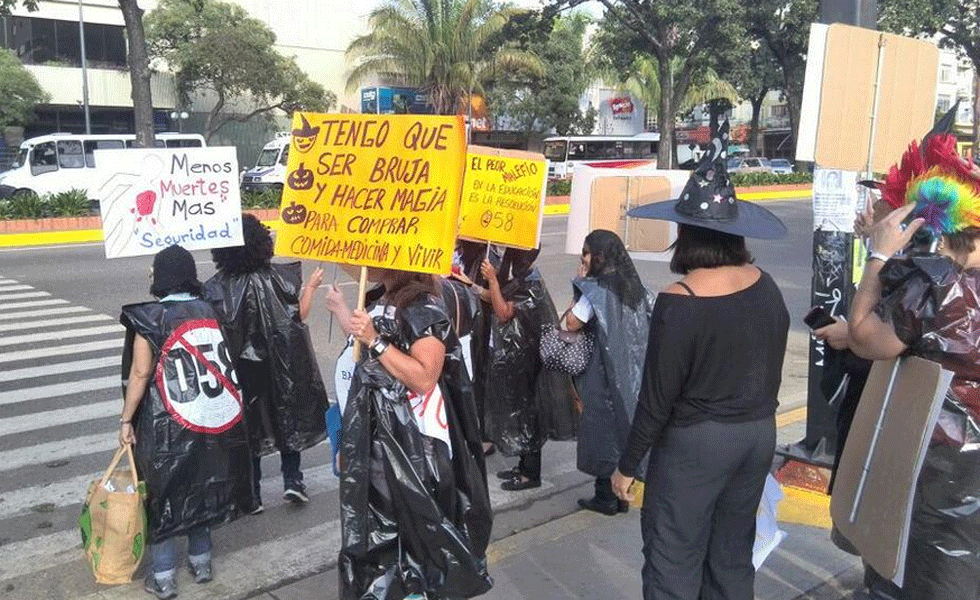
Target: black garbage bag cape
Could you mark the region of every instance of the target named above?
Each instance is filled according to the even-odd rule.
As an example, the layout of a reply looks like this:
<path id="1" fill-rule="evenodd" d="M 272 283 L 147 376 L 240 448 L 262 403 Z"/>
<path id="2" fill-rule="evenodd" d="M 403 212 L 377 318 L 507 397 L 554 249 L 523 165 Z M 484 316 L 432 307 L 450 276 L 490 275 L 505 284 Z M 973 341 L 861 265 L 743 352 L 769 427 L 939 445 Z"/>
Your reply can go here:
<path id="1" fill-rule="evenodd" d="M 134 418 L 136 463 L 142 479 L 146 482 L 148 499 L 147 512 L 151 543 L 185 533 L 200 525 L 219 525 L 251 512 L 257 502 L 253 496 L 251 458 L 244 412 L 237 386 L 237 376 L 214 310 L 206 301 L 195 300 L 124 305 L 120 321 L 127 328 L 122 367 L 124 386 L 131 367 L 133 342 L 137 333 L 149 341 L 154 353 L 154 373 Z"/>
<path id="2" fill-rule="evenodd" d="M 622 451 L 625 447 L 638 400 L 648 339 L 650 318 L 655 296 L 648 292 L 635 310 L 619 301 L 615 294 L 601 285 L 593 278 L 577 278 L 572 284 L 592 305 L 596 316 L 587 325 L 595 334 L 595 348 L 585 371 L 575 378 L 575 384 L 583 404 L 583 412 L 580 418 L 577 449 L 577 469 L 596 477 L 610 477 L 616 468 Z M 642 474 L 647 471 L 642 464 L 637 473 Z"/>
<path id="3" fill-rule="evenodd" d="M 954 373 L 916 485 L 902 599 L 941 598 L 945 600 L 975 600 L 980 587 L 980 424 L 980 269 L 962 269 L 949 258 L 941 256 L 914 256 L 888 261 L 879 274 L 882 285 L 882 300 L 876 308 L 877 315 L 893 325 L 896 334 L 908 347 L 907 353 L 937 362 Z"/>
<path id="4" fill-rule="evenodd" d="M 307 327 L 300 317 L 298 304 L 302 286 L 302 270 L 299 262 L 276 264 L 249 274 L 233 275 L 219 271 L 205 285 L 207 295 L 222 316 L 237 369 L 241 375 L 253 451 L 262 456 L 277 450 L 302 451 L 322 441 L 326 436 L 324 416 L 328 400 Z"/>
<path id="5" fill-rule="evenodd" d="M 397 318 L 392 307 L 387 307 L 373 320 L 381 337 L 405 352 L 419 338 L 434 336 L 446 343 L 446 359 L 438 386 L 445 410 L 443 439 L 421 433 L 406 386 L 391 376 L 376 359 L 366 359 L 357 365 L 342 420 L 340 504 L 343 542 L 338 567 L 342 600 L 399 600 L 411 593 L 424 592 L 439 598 L 470 598 L 487 592 L 493 584 L 487 572 L 485 553 L 493 524 L 476 411 L 459 344 L 440 300 L 430 297 L 410 303 Z"/>
<path id="6" fill-rule="evenodd" d="M 506 283 L 501 291 L 504 299 L 514 304 L 515 316 L 502 323 L 490 308 L 490 345 L 487 377 L 486 418 L 488 437 L 505 456 L 515 456 L 539 450 L 547 439 L 567 440 L 575 436 L 578 419 L 572 398 L 571 377 L 544 369 L 539 350 L 542 326 L 557 324 L 558 318 L 554 305 L 538 270 L 532 268 L 525 276 L 517 277 Z"/>

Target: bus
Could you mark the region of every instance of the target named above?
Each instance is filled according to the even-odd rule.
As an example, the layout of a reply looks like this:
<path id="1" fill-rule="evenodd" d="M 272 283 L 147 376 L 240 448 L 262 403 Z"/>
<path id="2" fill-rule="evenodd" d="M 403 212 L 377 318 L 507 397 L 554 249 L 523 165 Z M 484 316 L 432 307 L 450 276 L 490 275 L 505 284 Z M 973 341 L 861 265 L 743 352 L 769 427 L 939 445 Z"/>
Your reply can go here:
<path id="1" fill-rule="evenodd" d="M 245 192 L 262 192 L 269 189 L 281 191 L 285 181 L 291 136 L 291 132 L 285 131 L 276 133 L 274 138 L 263 147 L 254 167 L 245 171 L 242 177 L 241 190 Z"/>
<path id="2" fill-rule="evenodd" d="M 549 178 L 566 178 L 571 176 L 575 165 L 579 163 L 611 163 L 636 160 L 655 160 L 658 152 L 660 134 L 647 132 L 631 136 L 567 136 L 546 138 L 543 143 L 543 153 L 549 161 Z"/>
<path id="3" fill-rule="evenodd" d="M 135 143 L 135 134 L 97 134 L 93 135 L 60 133 L 55 133 L 28 139 L 21 143 L 18 153 L 10 169 L 0 173 L 0 199 L 20 193 L 32 193 L 42 195 L 65 192 L 76 189 L 88 192 L 90 187 L 102 182 L 108 174 L 108 165 L 96 165 L 94 150 L 132 148 Z M 198 134 L 172 133 L 156 133 L 154 145 L 160 148 L 189 148 L 206 146 L 204 138 Z"/>

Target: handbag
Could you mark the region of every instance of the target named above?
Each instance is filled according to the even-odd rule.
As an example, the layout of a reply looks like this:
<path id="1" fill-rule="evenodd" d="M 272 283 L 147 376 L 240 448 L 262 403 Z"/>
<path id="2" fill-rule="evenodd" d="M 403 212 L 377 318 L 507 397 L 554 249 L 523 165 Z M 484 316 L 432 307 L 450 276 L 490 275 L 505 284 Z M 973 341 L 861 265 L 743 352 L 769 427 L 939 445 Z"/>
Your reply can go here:
<path id="1" fill-rule="evenodd" d="M 544 368 L 575 376 L 585 371 L 594 349 L 594 336 L 592 332 L 584 328 L 576 332 L 567 331 L 560 328 L 560 323 L 563 322 L 569 311 L 566 311 L 559 320 L 557 324 L 546 324 L 542 326 L 539 350 Z"/>

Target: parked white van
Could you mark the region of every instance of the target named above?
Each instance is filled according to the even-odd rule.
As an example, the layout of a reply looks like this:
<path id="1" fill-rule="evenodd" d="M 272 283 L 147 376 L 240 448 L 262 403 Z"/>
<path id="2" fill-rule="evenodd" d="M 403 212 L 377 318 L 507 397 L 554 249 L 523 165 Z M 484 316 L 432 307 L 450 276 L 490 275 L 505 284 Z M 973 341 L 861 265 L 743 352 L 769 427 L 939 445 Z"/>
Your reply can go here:
<path id="1" fill-rule="evenodd" d="M 86 191 L 104 181 L 108 174 L 106 165 L 96 165 L 94 150 L 131 148 L 135 141 L 135 134 L 103 134 L 93 135 L 57 133 L 32 138 L 22 142 L 12 168 L 0 174 L 0 198 L 5 198 L 21 192 L 31 192 L 41 195 L 64 192 L 77 189 Z M 200 134 L 160 133 L 155 135 L 155 146 L 173 148 L 206 146 L 204 138 Z"/>
<path id="2" fill-rule="evenodd" d="M 285 180 L 289 149 L 292 135 L 289 131 L 277 133 L 274 139 L 264 146 L 258 158 L 255 166 L 244 173 L 242 179 L 241 188 L 243 192 L 262 192 L 268 189 L 282 190 Z"/>

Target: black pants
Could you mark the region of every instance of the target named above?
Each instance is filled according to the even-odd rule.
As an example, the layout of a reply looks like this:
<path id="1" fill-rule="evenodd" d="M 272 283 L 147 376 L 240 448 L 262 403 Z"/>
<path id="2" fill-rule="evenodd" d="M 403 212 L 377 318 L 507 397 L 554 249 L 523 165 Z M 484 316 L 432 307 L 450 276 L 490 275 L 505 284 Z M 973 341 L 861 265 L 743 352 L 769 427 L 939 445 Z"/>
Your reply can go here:
<path id="1" fill-rule="evenodd" d="M 641 518 L 644 545 L 643 590 L 645 600 L 753 600 L 754 574 L 752 557 L 757 511 L 774 453 L 776 430 L 774 417 L 743 423 L 720 423 L 708 421 L 685 427 L 668 427 L 652 452 Z"/>
<path id="2" fill-rule="evenodd" d="M 537 481 L 541 479 L 541 450 L 527 453 L 521 455 L 518 465 L 518 469 L 523 476 L 530 480 Z"/>
<path id="3" fill-rule="evenodd" d="M 303 480 L 303 475 L 300 469 L 301 459 L 301 453 L 297 451 L 284 450 L 280 452 L 281 460 L 281 470 L 283 477 L 284 487 L 288 487 L 291 483 L 301 483 Z M 257 496 L 262 497 L 259 495 L 261 476 L 261 458 L 257 456 L 253 456 L 253 466 L 254 488 Z"/>

